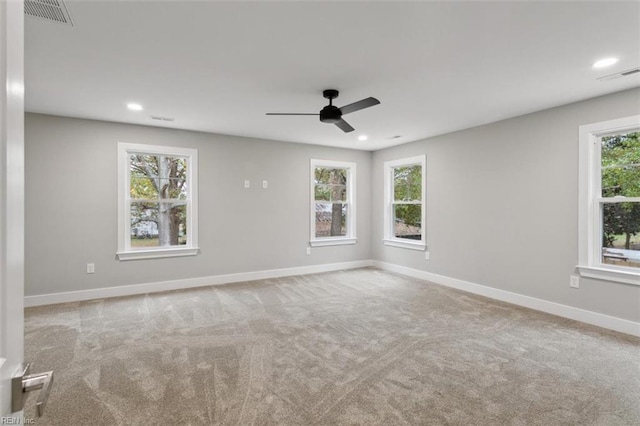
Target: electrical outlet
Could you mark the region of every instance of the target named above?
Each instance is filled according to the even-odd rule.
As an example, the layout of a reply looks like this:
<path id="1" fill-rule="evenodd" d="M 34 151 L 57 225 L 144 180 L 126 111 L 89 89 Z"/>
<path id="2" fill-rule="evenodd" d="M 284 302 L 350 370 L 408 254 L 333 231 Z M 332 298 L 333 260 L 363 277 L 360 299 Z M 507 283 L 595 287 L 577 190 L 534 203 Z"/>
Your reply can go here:
<path id="1" fill-rule="evenodd" d="M 267 180 L 263 180 L 262 185 L 263 189 L 267 189 L 268 187 L 268 182 Z"/>
<path id="2" fill-rule="evenodd" d="M 250 188 L 250 180 L 244 180 L 244 188 Z"/>
<path id="3" fill-rule="evenodd" d="M 86 267 L 86 272 L 87 274 L 91 274 L 95 273 L 95 264 L 93 263 L 88 263 Z"/>
<path id="4" fill-rule="evenodd" d="M 426 251 L 425 254 L 425 260 L 430 260 L 430 255 L 428 251 Z"/>
<path id="5" fill-rule="evenodd" d="M 570 278 L 570 284 L 569 284 L 571 288 L 579 288 L 579 277 L 575 275 L 571 275 Z"/>
<path id="6" fill-rule="evenodd" d="M 310 255 L 311 253 L 311 247 L 307 247 L 306 250 L 306 255 Z"/>

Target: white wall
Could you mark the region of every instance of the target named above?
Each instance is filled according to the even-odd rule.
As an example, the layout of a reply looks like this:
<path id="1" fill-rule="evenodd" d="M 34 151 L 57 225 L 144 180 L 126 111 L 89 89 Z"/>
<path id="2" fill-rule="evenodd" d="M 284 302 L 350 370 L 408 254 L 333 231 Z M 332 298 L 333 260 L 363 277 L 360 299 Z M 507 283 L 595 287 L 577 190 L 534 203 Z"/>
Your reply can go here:
<path id="1" fill-rule="evenodd" d="M 280 142 L 35 114 L 26 114 L 26 295 L 30 296 L 181 279 L 370 259 L 370 174 L 371 152 Z M 117 141 L 198 148 L 199 154 L 199 240 L 201 251 L 199 256 L 118 262 L 115 255 L 117 244 Z M 312 248 L 310 257 L 305 254 L 309 236 L 309 162 L 311 158 L 352 161 L 357 163 L 357 245 Z M 86 265 L 95 262 L 96 274 L 86 274 Z M 244 179 L 251 179 L 252 188 L 243 189 Z M 269 180 L 269 189 L 261 189 L 261 180 Z"/>
<path id="2" fill-rule="evenodd" d="M 373 154 L 372 176 L 373 182 L 372 253 L 375 260 L 386 262 L 633 321 L 640 322 L 640 286 L 586 279 L 581 279 L 580 289 L 570 289 L 569 275 L 574 274 L 578 259 L 578 126 L 640 113 L 640 90 L 636 89 L 610 95 L 379 151 Z M 383 161 L 418 155 L 427 154 L 427 242 L 431 259 L 426 261 L 423 253 L 383 245 L 383 191 Z"/>

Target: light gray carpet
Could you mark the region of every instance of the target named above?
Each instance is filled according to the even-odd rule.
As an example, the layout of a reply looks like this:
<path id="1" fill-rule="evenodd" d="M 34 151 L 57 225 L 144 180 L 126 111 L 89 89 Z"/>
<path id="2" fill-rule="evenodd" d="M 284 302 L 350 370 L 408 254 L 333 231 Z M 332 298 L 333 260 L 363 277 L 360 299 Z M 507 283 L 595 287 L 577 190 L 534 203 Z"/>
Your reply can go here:
<path id="1" fill-rule="evenodd" d="M 26 309 L 26 359 L 33 361 L 33 372 L 55 369 L 56 381 L 44 417 L 37 420 L 38 425 L 487 425 L 640 425 L 640 339 L 482 298 L 402 276 L 370 268 L 195 289 Z M 34 396 L 30 396 L 26 417 L 34 417 Z"/>

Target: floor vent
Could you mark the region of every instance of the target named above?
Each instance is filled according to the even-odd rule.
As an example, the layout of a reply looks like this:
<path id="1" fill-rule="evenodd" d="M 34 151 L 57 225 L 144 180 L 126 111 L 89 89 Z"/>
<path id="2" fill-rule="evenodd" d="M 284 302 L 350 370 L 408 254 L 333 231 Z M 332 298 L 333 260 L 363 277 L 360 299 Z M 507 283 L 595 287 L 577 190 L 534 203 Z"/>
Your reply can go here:
<path id="1" fill-rule="evenodd" d="M 624 71 L 597 78 L 597 80 L 604 82 L 636 74 L 640 73 L 640 68 L 632 68 L 634 69 L 629 69 Z"/>
<path id="2" fill-rule="evenodd" d="M 62 0 L 24 0 L 24 11 L 26 15 L 40 19 L 58 23 L 66 25 L 73 26 L 73 23 L 66 7 Z"/>

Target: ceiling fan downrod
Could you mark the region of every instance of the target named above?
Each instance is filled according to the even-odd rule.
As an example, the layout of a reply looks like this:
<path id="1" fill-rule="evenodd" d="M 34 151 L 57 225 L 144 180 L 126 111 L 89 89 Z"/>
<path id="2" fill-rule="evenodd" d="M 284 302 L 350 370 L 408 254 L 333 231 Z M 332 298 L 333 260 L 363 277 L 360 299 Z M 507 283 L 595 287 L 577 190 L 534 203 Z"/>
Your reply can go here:
<path id="1" fill-rule="evenodd" d="M 324 107 L 320 112 L 320 120 L 321 122 L 334 124 L 340 122 L 342 119 L 342 113 L 339 108 L 332 104 L 333 99 L 337 98 L 339 94 L 338 90 L 332 89 L 328 89 L 323 91 L 323 97 L 329 99 L 330 104 Z"/>

